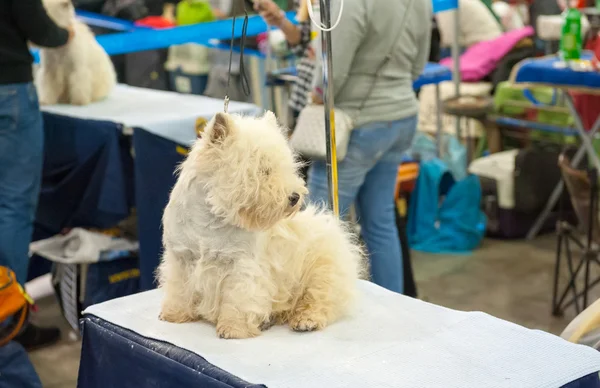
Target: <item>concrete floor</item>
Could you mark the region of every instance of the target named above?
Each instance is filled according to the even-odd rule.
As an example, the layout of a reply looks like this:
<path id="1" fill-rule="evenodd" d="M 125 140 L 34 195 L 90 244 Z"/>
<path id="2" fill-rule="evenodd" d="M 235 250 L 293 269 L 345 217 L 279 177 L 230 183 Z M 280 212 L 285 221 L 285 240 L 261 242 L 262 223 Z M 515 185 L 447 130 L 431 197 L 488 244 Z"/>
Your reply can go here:
<path id="1" fill-rule="evenodd" d="M 532 242 L 514 241 L 485 240 L 484 245 L 470 256 L 442 256 L 414 253 L 413 262 L 419 295 L 421 299 L 450 308 L 469 311 L 478 310 L 524 326 L 559 334 L 574 316 L 573 311 L 568 311 L 563 318 L 555 318 L 550 315 L 552 280 L 554 264 L 555 237 L 551 234 L 539 238 Z M 61 316 L 57 305 L 52 297 L 40 301 L 40 312 L 36 318 L 41 325 L 60 324 L 63 331 L 63 340 L 56 346 L 30 353 L 30 356 L 40 376 L 45 388 L 70 388 L 76 386 L 80 348 L 80 342 L 69 338 L 69 327 Z M 600 297 L 600 293 L 596 290 L 593 299 Z"/>

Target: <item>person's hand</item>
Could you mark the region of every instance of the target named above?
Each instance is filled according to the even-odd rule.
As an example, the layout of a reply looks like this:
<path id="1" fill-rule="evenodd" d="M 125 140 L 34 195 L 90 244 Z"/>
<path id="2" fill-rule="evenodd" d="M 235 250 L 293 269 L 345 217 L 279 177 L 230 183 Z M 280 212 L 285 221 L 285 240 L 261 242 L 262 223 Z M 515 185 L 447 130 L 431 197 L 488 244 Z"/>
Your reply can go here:
<path id="1" fill-rule="evenodd" d="M 278 5 L 271 0 L 255 0 L 254 5 L 255 9 L 265 21 L 269 25 L 277 27 L 280 27 L 285 19 L 285 15 Z"/>
<path id="2" fill-rule="evenodd" d="M 212 8 L 213 13 L 216 19 L 222 20 L 227 18 L 227 15 L 219 9 L 217 8 Z"/>
<path id="3" fill-rule="evenodd" d="M 67 28 L 69 35 L 67 43 L 70 43 L 73 39 L 75 35 L 75 31 L 72 25 Z"/>
<path id="4" fill-rule="evenodd" d="M 163 6 L 163 12 L 162 17 L 168 21 L 172 23 L 175 23 L 176 19 L 175 18 L 175 5 L 171 3 L 165 3 Z"/>
<path id="5" fill-rule="evenodd" d="M 312 102 L 312 104 L 319 105 L 323 105 L 323 100 L 321 95 L 315 92 L 313 92 L 311 96 Z"/>

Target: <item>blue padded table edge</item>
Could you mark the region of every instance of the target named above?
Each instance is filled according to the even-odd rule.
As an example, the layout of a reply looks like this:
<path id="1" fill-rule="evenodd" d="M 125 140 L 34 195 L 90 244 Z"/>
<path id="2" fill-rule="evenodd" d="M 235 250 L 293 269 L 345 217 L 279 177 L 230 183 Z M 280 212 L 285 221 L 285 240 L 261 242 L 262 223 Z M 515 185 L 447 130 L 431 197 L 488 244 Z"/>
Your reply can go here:
<path id="1" fill-rule="evenodd" d="M 452 72 L 450 68 L 436 63 L 427 63 L 422 74 L 414 81 L 413 86 L 415 90 L 430 84 L 437 84 L 446 81 L 452 80 Z M 278 75 L 297 75 L 296 67 L 288 67 L 274 71 L 273 74 Z"/>
<path id="2" fill-rule="evenodd" d="M 91 12 L 86 11 L 76 10 L 76 14 L 77 18 L 86 24 L 90 26 L 100 27 L 116 31 L 129 31 L 141 28 L 147 28 L 149 27 L 137 26 L 132 22 Z"/>
<path id="3" fill-rule="evenodd" d="M 82 329 L 82 335 L 84 342 L 86 338 L 86 331 L 93 330 L 100 330 L 109 332 L 111 335 L 111 341 L 115 341 L 115 338 L 121 338 L 128 343 L 128 347 L 140 346 L 149 352 L 156 354 L 157 358 L 166 358 L 180 365 L 187 371 L 197 375 L 201 375 L 208 379 L 231 388 L 267 388 L 263 385 L 249 383 L 230 373 L 210 363 L 199 355 L 165 342 L 143 337 L 132 331 L 113 324 L 91 314 L 87 314 L 80 321 L 80 325 Z M 80 387 L 82 378 L 81 371 L 87 366 L 83 365 L 85 355 L 84 351 L 86 344 L 82 344 L 82 364 L 80 367 L 80 375 L 78 378 L 78 387 Z M 101 368 L 106 367 L 106 365 L 97 365 L 96 367 Z M 95 349 L 99 344 L 93 344 Z M 128 357 L 124 353 L 123 357 Z M 108 372 L 105 368 L 103 372 Z"/>
<path id="4" fill-rule="evenodd" d="M 120 32 L 98 36 L 97 41 L 110 56 L 135 52 L 165 48 L 175 45 L 194 43 L 209 45 L 211 40 L 226 40 L 231 39 L 232 18 L 218 21 L 161 29 L 154 29 L 143 27 L 136 28 L 128 32 Z M 259 15 L 253 15 L 249 17 L 247 32 L 247 36 L 254 36 L 267 31 L 267 25 Z M 236 21 L 234 38 L 241 38 L 243 18 L 237 17 Z M 39 50 L 33 48 L 31 52 L 35 63 L 39 63 Z M 288 12 L 285 16 L 295 24 L 295 12 Z"/>
<path id="5" fill-rule="evenodd" d="M 518 64 L 514 75 L 513 82 L 516 83 L 541 84 L 567 88 L 600 88 L 600 72 L 596 71 L 576 71 L 569 68 L 558 68 L 553 65 L 561 60 L 556 56 L 551 56 L 536 59 L 527 59 Z M 582 55 L 582 59 L 591 60 L 592 56 L 591 52 L 585 51 Z"/>
<path id="6" fill-rule="evenodd" d="M 448 81 L 452 80 L 452 70 L 445 66 L 441 65 L 437 63 L 427 63 L 422 73 L 413 83 L 413 87 L 415 90 L 419 89 L 424 86 L 430 84 L 436 84 L 440 83 L 444 81 Z"/>

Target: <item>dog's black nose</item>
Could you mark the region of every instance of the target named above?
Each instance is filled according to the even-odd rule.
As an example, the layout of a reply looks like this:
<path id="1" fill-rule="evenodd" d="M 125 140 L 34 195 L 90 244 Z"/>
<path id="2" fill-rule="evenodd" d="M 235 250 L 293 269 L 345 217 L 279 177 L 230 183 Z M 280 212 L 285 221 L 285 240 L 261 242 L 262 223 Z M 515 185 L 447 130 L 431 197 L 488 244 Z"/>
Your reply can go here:
<path id="1" fill-rule="evenodd" d="M 290 197 L 289 195 L 289 200 L 290 206 L 296 206 L 300 199 L 300 195 L 297 193 L 293 193 Z"/>

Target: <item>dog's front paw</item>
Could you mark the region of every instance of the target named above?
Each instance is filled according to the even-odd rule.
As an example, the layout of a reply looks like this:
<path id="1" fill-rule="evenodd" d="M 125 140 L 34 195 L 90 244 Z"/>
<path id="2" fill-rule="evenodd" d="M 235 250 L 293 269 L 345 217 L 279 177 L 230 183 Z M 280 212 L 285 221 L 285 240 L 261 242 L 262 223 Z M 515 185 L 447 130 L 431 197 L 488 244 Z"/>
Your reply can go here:
<path id="1" fill-rule="evenodd" d="M 289 324 L 291 328 L 295 331 L 300 332 L 306 332 L 320 330 L 324 328 L 327 324 L 326 317 L 318 314 L 312 314 L 306 311 L 292 317 Z"/>
<path id="2" fill-rule="evenodd" d="M 242 325 L 233 323 L 217 323 L 217 334 L 219 338 L 226 339 L 243 339 L 257 337 L 260 333 L 260 328 L 251 328 L 246 325 Z"/>
<path id="3" fill-rule="evenodd" d="M 164 310 L 159 313 L 159 320 L 168 322 L 173 323 L 182 323 L 191 322 L 195 320 L 187 314 L 183 313 L 175 313 L 171 311 L 164 311 Z"/>

